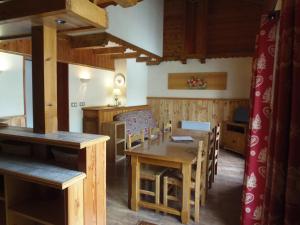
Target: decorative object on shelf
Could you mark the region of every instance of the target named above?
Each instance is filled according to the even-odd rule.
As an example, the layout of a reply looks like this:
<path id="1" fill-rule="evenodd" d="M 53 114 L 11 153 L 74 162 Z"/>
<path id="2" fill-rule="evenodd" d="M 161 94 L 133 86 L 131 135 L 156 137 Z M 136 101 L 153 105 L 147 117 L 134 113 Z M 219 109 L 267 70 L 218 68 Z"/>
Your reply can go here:
<path id="1" fill-rule="evenodd" d="M 181 90 L 185 90 L 189 89 L 198 90 L 204 89 L 209 90 L 226 90 L 227 86 L 227 73 L 225 72 L 203 72 L 199 73 L 172 73 L 168 74 L 168 89 Z"/>
<path id="2" fill-rule="evenodd" d="M 205 80 L 198 77 L 192 77 L 192 78 L 187 80 L 187 85 L 188 85 L 190 89 L 206 89 L 207 85 L 207 82 Z"/>
<path id="3" fill-rule="evenodd" d="M 121 90 L 118 88 L 114 88 L 113 91 L 114 98 L 115 102 L 115 106 L 119 106 L 120 105 L 119 98 L 120 94 L 121 96 Z"/>
<path id="4" fill-rule="evenodd" d="M 114 80 L 115 84 L 117 87 L 121 87 L 125 85 L 125 75 L 121 74 L 123 73 L 118 73 L 117 75 L 116 73 Z"/>

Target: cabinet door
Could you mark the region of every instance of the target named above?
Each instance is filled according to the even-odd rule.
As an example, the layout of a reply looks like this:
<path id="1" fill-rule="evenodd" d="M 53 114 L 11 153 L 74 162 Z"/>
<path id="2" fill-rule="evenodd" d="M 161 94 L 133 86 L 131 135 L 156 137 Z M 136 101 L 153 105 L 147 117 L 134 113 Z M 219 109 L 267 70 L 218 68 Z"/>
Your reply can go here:
<path id="1" fill-rule="evenodd" d="M 224 148 L 228 148 L 229 149 L 239 153 L 244 154 L 245 144 L 245 135 L 242 134 L 229 131 L 227 131 L 223 133 L 223 144 Z"/>

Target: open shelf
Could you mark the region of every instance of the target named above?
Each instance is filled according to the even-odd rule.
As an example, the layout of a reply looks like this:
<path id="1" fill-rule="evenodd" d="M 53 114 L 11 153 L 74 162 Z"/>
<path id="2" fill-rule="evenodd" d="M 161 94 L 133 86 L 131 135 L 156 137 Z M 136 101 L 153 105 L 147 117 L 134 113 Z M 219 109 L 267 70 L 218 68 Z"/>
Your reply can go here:
<path id="1" fill-rule="evenodd" d="M 117 138 L 116 140 L 116 144 L 118 144 L 126 141 L 125 140 L 124 138 Z"/>
<path id="2" fill-rule="evenodd" d="M 25 218 L 31 220 L 35 222 L 44 224 L 45 225 L 63 225 L 65 220 L 64 215 L 64 210 L 62 202 L 61 204 L 61 199 L 56 199 L 54 200 L 48 200 L 44 201 L 40 200 L 33 200 L 24 202 L 11 207 L 10 206 L 8 210 L 9 212 Z"/>
<path id="3" fill-rule="evenodd" d="M 0 202 L 3 201 L 5 201 L 4 190 L 4 178 L 1 174 L 0 177 Z"/>
<path id="4" fill-rule="evenodd" d="M 5 203 L 2 201 L 0 201 L 0 225 L 6 225 L 6 216 L 5 207 Z"/>

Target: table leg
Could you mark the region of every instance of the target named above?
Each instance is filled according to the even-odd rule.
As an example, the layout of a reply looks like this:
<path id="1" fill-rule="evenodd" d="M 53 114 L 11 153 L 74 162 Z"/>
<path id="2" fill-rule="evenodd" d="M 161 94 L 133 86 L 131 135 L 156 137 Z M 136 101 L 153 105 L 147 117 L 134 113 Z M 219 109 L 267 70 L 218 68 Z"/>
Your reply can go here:
<path id="1" fill-rule="evenodd" d="M 183 224 L 187 224 L 189 222 L 190 216 L 190 207 L 191 185 L 191 165 L 187 164 L 183 164 L 182 167 L 183 181 L 183 185 L 182 192 L 183 190 L 182 197 L 182 205 L 181 220 Z"/>
<path id="2" fill-rule="evenodd" d="M 132 188 L 131 199 L 131 209 L 135 211 L 137 211 L 139 210 L 140 194 L 139 192 L 140 188 L 140 163 L 138 157 L 134 156 L 131 156 L 131 161 L 132 175 L 131 180 L 132 178 L 132 183 L 131 190 Z"/>

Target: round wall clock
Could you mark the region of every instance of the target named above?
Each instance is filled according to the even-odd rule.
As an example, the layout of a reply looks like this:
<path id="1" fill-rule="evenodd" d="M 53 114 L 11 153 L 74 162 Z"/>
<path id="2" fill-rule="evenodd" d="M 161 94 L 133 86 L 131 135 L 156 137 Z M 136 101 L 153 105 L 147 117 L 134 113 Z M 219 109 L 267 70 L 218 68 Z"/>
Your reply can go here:
<path id="1" fill-rule="evenodd" d="M 125 76 L 123 74 L 119 73 L 115 75 L 114 81 L 116 86 L 120 87 L 125 85 Z"/>

